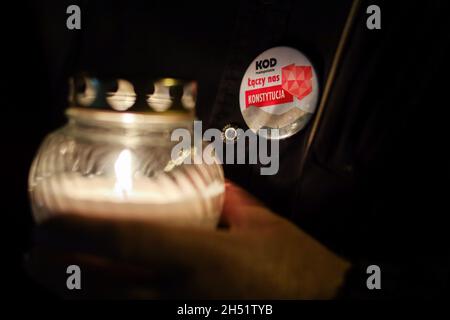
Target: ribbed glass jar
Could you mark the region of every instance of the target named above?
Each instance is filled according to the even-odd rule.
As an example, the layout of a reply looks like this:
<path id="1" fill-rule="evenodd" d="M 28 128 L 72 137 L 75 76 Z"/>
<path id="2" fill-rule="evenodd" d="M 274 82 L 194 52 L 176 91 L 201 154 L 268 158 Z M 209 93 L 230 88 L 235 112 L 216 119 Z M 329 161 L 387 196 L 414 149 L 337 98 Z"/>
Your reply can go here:
<path id="1" fill-rule="evenodd" d="M 39 223 L 54 215 L 65 214 L 85 215 L 95 217 L 134 219 L 159 222 L 172 225 L 185 225 L 212 228 L 217 226 L 222 206 L 224 190 L 224 180 L 222 166 L 217 163 L 186 163 L 185 159 L 194 157 L 197 150 L 193 147 L 180 153 L 175 160 L 171 156 L 173 147 L 178 143 L 170 140 L 172 131 L 179 128 L 184 128 L 192 132 L 193 119 L 176 113 L 160 115 L 131 113 L 119 113 L 70 107 L 67 112 L 69 120 L 68 124 L 47 136 L 41 146 L 33 162 L 29 177 L 29 191 L 35 220 Z"/>

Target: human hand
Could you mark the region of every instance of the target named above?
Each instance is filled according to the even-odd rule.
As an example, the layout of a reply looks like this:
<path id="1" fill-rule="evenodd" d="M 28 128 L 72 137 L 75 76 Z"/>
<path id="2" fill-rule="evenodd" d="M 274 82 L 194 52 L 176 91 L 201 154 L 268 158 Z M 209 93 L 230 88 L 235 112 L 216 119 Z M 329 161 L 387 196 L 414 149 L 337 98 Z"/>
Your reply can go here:
<path id="1" fill-rule="evenodd" d="M 323 299 L 335 297 L 350 264 L 334 254 L 292 223 L 272 212 L 243 189 L 231 183 L 227 183 L 225 201 L 221 220 L 226 229 L 208 230 L 165 226 L 139 221 L 108 219 L 98 219 L 75 216 L 60 216 L 47 221 L 38 230 L 38 241 L 31 254 L 27 266 L 30 273 L 37 280 L 64 296 L 75 297 L 158 298 L 209 298 L 238 299 L 242 298 L 263 299 Z M 82 290 L 69 291 L 66 286 L 66 267 L 73 264 L 80 266 L 82 273 Z"/>

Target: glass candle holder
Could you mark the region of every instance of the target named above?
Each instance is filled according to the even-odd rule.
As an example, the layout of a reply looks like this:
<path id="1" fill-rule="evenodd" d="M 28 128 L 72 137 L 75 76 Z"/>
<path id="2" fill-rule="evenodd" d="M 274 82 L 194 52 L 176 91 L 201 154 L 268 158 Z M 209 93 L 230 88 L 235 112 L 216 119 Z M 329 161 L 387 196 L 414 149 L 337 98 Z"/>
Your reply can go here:
<path id="1" fill-rule="evenodd" d="M 146 220 L 164 224 L 213 228 L 217 226 L 222 207 L 224 190 L 224 179 L 222 167 L 218 162 L 186 161 L 196 156 L 194 147 L 183 150 L 174 159 L 171 151 L 178 142 L 170 140 L 173 130 L 183 128 L 193 132 L 193 105 L 195 98 L 193 83 L 187 83 L 172 79 L 165 79 L 154 82 L 153 90 L 140 94 L 145 97 L 140 99 L 130 81 L 125 86 L 122 78 L 117 81 L 116 91 L 105 90 L 105 82 L 84 77 L 85 85 L 77 88 L 73 81 L 70 97 L 72 105 L 66 112 L 68 123 L 45 138 L 33 162 L 29 176 L 29 191 L 34 217 L 38 224 L 55 215 L 81 215 L 93 217 Z M 172 96 L 174 86 L 180 88 L 178 96 Z M 99 107 L 99 96 L 103 103 L 104 107 Z"/>

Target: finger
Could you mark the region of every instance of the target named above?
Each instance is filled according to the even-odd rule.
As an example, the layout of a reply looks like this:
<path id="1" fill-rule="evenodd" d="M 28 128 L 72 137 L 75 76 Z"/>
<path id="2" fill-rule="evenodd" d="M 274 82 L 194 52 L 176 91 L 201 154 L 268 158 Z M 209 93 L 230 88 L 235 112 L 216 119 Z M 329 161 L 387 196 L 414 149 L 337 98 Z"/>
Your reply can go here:
<path id="1" fill-rule="evenodd" d="M 218 251 L 229 246 L 226 233 L 222 232 L 189 228 L 164 226 L 140 221 L 134 221 L 111 219 L 88 218 L 77 216 L 59 216 L 48 220 L 43 225 L 39 227 L 36 238 L 36 243 L 42 246 L 72 252 L 79 252 L 106 257 L 114 260 L 127 261 L 157 268 L 172 268 L 176 266 L 183 267 L 189 260 L 198 259 L 210 259 Z"/>
<path id="2" fill-rule="evenodd" d="M 277 221 L 278 217 L 266 207 L 259 200 L 242 188 L 230 181 L 226 181 L 225 185 L 226 189 L 224 205 L 221 218 L 221 222 L 233 230 L 239 230 L 258 229 L 265 226 L 269 226 Z"/>
<path id="3" fill-rule="evenodd" d="M 195 288 L 197 296 L 202 296 L 202 292 L 215 292 L 215 296 L 223 297 L 224 293 L 222 288 L 227 287 L 229 283 L 236 283 L 231 277 L 240 277 L 241 274 L 221 272 L 221 270 L 232 270 L 241 259 L 238 258 L 248 255 L 249 248 L 245 242 L 241 243 L 240 237 L 233 237 L 227 232 L 190 229 L 178 227 L 165 227 L 141 222 L 97 219 L 72 216 L 60 216 L 47 221 L 39 230 L 46 233 L 46 237 L 41 237 L 41 245 L 57 247 L 61 250 L 86 253 L 147 268 L 151 268 L 156 283 L 150 283 L 150 288 L 156 288 L 162 297 L 189 297 Z"/>
<path id="4" fill-rule="evenodd" d="M 43 286 L 62 297 L 73 299 L 86 298 L 142 298 L 151 299 L 161 297 L 157 289 L 159 284 L 158 279 L 149 269 L 145 269 L 135 266 L 87 254 L 79 253 L 62 252 L 58 250 L 51 250 L 39 247 L 35 247 L 31 252 L 25 264 L 25 267 L 31 277 Z M 78 289 L 70 289 L 67 283 L 71 281 L 70 278 L 74 273 L 67 273 L 67 267 L 75 265 L 80 268 Z"/>

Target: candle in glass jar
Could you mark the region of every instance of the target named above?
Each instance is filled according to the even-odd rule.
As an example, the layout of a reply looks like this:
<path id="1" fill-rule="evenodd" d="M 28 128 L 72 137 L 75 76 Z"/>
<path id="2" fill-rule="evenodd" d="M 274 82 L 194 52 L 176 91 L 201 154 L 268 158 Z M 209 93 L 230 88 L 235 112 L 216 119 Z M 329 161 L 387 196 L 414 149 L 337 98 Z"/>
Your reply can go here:
<path id="1" fill-rule="evenodd" d="M 171 175 L 163 174 L 151 178 L 145 177 L 134 177 L 131 168 L 131 152 L 127 149 L 121 152 L 115 163 L 115 176 L 108 177 L 95 175 L 83 176 L 79 173 L 62 173 L 43 179 L 35 186 L 34 195 L 34 204 L 44 209 L 45 214 L 38 219 L 42 221 L 53 215 L 64 214 L 71 214 L 97 217 L 127 219 L 137 219 L 173 225 L 186 225 L 212 228 L 217 225 L 219 214 L 211 211 L 212 201 L 219 201 L 224 191 L 223 185 L 219 182 L 206 185 L 200 176 L 198 167 L 186 168 L 182 171 L 172 170 Z M 196 180 L 196 188 L 192 186 L 191 180 Z"/>

